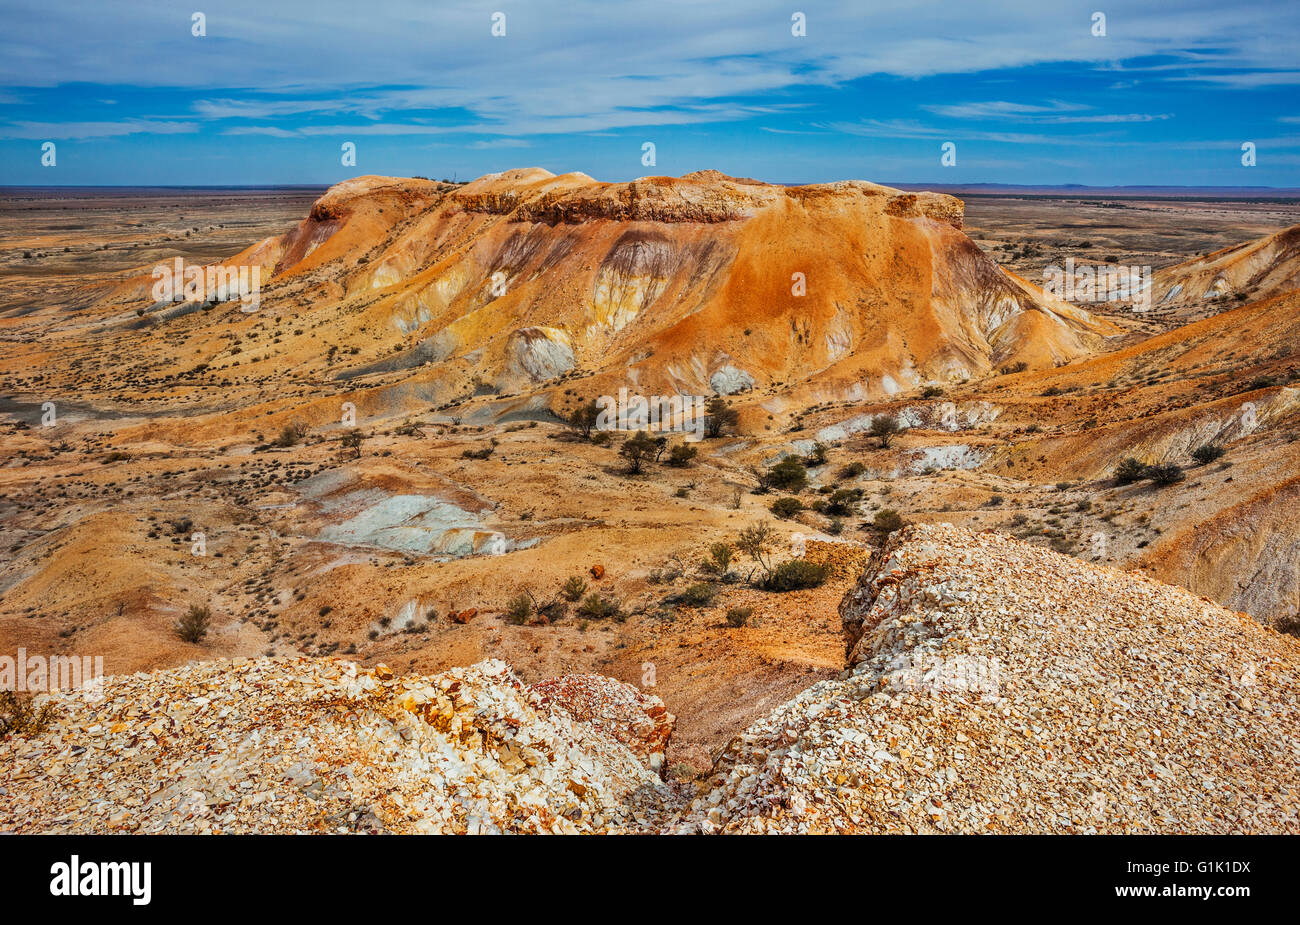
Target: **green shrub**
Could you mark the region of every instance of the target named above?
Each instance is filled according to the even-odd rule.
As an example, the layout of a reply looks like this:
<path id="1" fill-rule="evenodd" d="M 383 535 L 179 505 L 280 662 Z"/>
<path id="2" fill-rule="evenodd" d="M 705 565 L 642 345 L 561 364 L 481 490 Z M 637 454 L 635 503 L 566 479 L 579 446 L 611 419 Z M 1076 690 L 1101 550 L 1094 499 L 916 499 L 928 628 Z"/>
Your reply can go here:
<path id="1" fill-rule="evenodd" d="M 1167 486 L 1175 484 L 1185 479 L 1184 469 L 1176 463 L 1163 463 L 1147 467 L 1145 476 L 1157 486 Z"/>
<path id="2" fill-rule="evenodd" d="M 862 462 L 855 461 L 846 465 L 840 469 L 837 476 L 839 480 L 847 480 L 856 478 L 861 475 L 866 471 L 866 467 Z"/>
<path id="3" fill-rule="evenodd" d="M 728 625 L 732 627 L 742 627 L 746 625 L 752 615 L 753 607 L 746 606 L 744 607 L 734 607 L 727 610 L 725 618 Z"/>
<path id="4" fill-rule="evenodd" d="M 892 415 L 880 415 L 873 418 L 869 430 L 870 435 L 877 438 L 882 449 L 888 448 L 891 444 L 893 437 L 903 430 L 897 418 Z"/>
<path id="5" fill-rule="evenodd" d="M 578 607 L 578 612 L 582 617 L 590 619 L 602 619 L 619 616 L 621 610 L 619 602 L 611 597 L 606 597 L 597 592 L 593 592 L 586 597 Z"/>
<path id="6" fill-rule="evenodd" d="M 698 448 L 685 443 L 680 443 L 673 446 L 670 452 L 667 462 L 669 466 L 680 468 L 688 466 L 698 455 Z"/>
<path id="7" fill-rule="evenodd" d="M 179 619 L 175 625 L 175 630 L 181 639 L 190 643 L 198 643 L 206 636 L 212 619 L 210 610 L 208 606 L 191 605 L 185 615 Z"/>
<path id="8" fill-rule="evenodd" d="M 847 516 L 855 513 L 854 508 L 861 499 L 863 494 L 862 489 L 855 488 L 853 489 L 839 489 L 832 492 L 821 512 L 830 516 Z"/>
<path id="9" fill-rule="evenodd" d="M 1211 444 L 1206 444 L 1196 448 L 1191 454 L 1193 459 L 1198 463 L 1202 465 L 1206 465 L 1219 459 L 1226 454 L 1226 449 L 1222 446 Z"/>
<path id="10" fill-rule="evenodd" d="M 760 587 L 765 591 L 784 592 L 817 587 L 824 583 L 829 573 L 828 566 L 809 562 L 803 559 L 793 559 L 780 564 L 760 580 Z"/>
<path id="11" fill-rule="evenodd" d="M 703 564 L 702 568 L 711 574 L 726 575 L 734 558 L 734 549 L 730 543 L 724 542 L 718 542 L 711 545 L 709 549 L 709 557 Z"/>
<path id="12" fill-rule="evenodd" d="M 295 421 L 294 423 L 285 425 L 281 430 L 279 435 L 274 442 L 275 446 L 285 448 L 295 446 L 310 431 L 305 425 Z"/>
<path id="13" fill-rule="evenodd" d="M 715 396 L 706 403 L 706 411 L 705 432 L 707 437 L 716 438 L 720 436 L 724 429 L 730 428 L 735 429 L 739 421 L 739 411 L 728 406 L 726 400 L 719 396 Z"/>
<path id="14" fill-rule="evenodd" d="M 641 473 L 645 465 L 656 457 L 658 448 L 655 439 L 651 437 L 645 431 L 638 431 L 625 441 L 619 451 L 620 456 L 627 460 L 627 474 L 634 475 Z"/>
<path id="15" fill-rule="evenodd" d="M 793 456 L 787 456 L 770 468 L 767 474 L 768 482 L 772 487 L 789 492 L 797 492 L 805 488 L 808 482 L 805 464 L 800 458 Z"/>
<path id="16" fill-rule="evenodd" d="M 511 599 L 507 605 L 505 613 L 507 622 L 513 625 L 523 625 L 532 614 L 533 606 L 532 598 L 526 593 L 520 593 Z"/>
<path id="17" fill-rule="evenodd" d="M 704 607 L 710 605 L 719 593 L 715 585 L 703 582 L 691 585 L 680 592 L 666 599 L 664 603 L 692 607 Z"/>
<path id="18" fill-rule="evenodd" d="M 771 512 L 775 515 L 784 519 L 788 519 L 794 517 L 804 509 L 804 505 L 797 497 L 791 496 L 785 496 L 775 500 L 770 507 Z"/>
<path id="19" fill-rule="evenodd" d="M 1132 483 L 1140 480 L 1146 476 L 1147 465 L 1133 457 L 1126 457 L 1119 462 L 1114 471 L 1114 477 L 1117 484 L 1123 485 Z"/>
<path id="20" fill-rule="evenodd" d="M 882 534 L 888 534 L 904 527 L 904 521 L 901 515 L 895 510 L 890 507 L 877 512 L 873 519 L 873 528 Z"/>
<path id="21" fill-rule="evenodd" d="M 566 580 L 560 592 L 564 599 L 570 602 L 578 602 L 586 592 L 588 587 L 587 582 L 581 577 L 575 575 Z"/>

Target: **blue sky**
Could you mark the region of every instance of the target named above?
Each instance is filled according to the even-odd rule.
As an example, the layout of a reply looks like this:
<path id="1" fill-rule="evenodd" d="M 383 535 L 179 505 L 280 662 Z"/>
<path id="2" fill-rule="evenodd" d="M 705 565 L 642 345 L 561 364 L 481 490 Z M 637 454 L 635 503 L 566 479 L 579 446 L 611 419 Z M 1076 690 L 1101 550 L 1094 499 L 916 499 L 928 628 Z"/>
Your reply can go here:
<path id="1" fill-rule="evenodd" d="M 612 0 L 490 0 L 486 2 L 285 0 L 0 0 L 0 185 L 189 184 L 325 184 L 363 173 L 467 178 L 520 165 L 582 171 L 605 181 L 710 168 L 777 182 L 814 182 L 848 178 L 917 183 L 1132 184 L 1300 187 L 1300 5 L 1293 0 L 1169 3 L 1049 0 L 862 2 L 616 2 Z M 42 143 L 56 144 L 56 166 L 42 167 Z M 1256 167 L 1242 166 L 1242 142 L 1256 145 Z M 341 164 L 342 143 L 356 144 L 356 167 Z M 956 166 L 941 166 L 943 143 L 956 144 Z M 206 36 L 192 35 L 195 8 L 204 13 Z M 805 14 L 806 35 L 791 34 L 794 13 Z M 656 165 L 642 164 L 643 143 L 655 144 Z M 494 13 L 504 13 L 505 36 L 492 35 Z M 1105 13 L 1105 36 L 1094 35 L 1094 12 Z"/>

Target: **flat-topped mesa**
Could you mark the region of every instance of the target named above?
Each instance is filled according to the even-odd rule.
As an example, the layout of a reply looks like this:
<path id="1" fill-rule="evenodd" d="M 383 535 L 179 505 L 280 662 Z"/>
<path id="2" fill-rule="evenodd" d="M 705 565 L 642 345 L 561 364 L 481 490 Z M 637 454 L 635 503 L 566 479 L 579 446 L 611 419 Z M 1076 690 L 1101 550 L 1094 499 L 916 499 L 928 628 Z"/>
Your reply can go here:
<path id="1" fill-rule="evenodd" d="M 591 220 L 716 223 L 743 220 L 788 198 L 804 203 L 830 205 L 837 197 L 846 201 L 858 197 L 884 197 L 884 214 L 900 217 L 927 217 L 961 228 L 965 208 L 958 198 L 936 193 L 907 193 L 862 180 L 787 187 L 744 178 L 733 178 L 715 170 L 698 171 L 679 178 L 664 176 L 645 177 L 622 183 L 600 183 L 583 174 L 568 174 L 558 177 L 536 168 L 485 176 L 450 194 L 449 201 L 465 211 L 510 216 L 513 221 L 553 224 L 575 224 Z"/>
<path id="2" fill-rule="evenodd" d="M 585 175 L 528 168 L 486 175 L 466 184 L 365 175 L 332 186 L 298 226 L 231 259 L 261 265 L 272 309 L 282 292 L 306 299 L 314 337 L 354 346 L 341 364 L 320 356 L 303 358 L 319 374 L 391 390 L 373 401 L 408 408 L 451 404 L 484 386 L 497 395 L 534 393 L 580 374 L 593 394 L 615 394 L 632 381 L 646 394 L 704 395 L 773 389 L 847 400 L 882 398 L 931 383 L 961 382 L 1009 364 L 1044 370 L 1088 356 L 1122 333 L 1117 326 L 1057 300 L 1008 274 L 961 231 L 964 205 L 953 196 L 903 191 L 860 180 L 787 187 L 710 171 L 605 184 Z M 118 299 L 147 299 L 151 280 L 145 275 L 119 287 Z M 173 321 L 147 307 L 143 317 L 122 313 L 126 322 L 144 328 Z M 531 394 L 528 399 L 563 414 L 563 397 Z"/>

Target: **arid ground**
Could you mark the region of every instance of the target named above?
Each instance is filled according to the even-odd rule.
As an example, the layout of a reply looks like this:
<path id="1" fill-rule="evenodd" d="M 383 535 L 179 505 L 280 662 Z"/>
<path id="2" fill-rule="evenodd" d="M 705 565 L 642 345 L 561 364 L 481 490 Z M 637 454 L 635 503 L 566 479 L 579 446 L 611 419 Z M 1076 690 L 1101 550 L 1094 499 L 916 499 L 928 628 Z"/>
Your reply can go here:
<path id="1" fill-rule="evenodd" d="M 981 357 L 937 339 L 933 367 L 884 391 L 855 391 L 825 371 L 837 358 L 777 370 L 762 348 L 731 347 L 722 382 L 739 419 L 682 468 L 656 462 L 633 476 L 619 450 L 627 435 L 593 441 L 558 419 L 620 383 L 612 368 L 583 356 L 554 368 L 557 323 L 534 317 L 545 298 L 568 298 L 553 275 L 548 291 L 508 303 L 506 328 L 541 332 L 546 351 L 476 355 L 463 343 L 408 362 L 439 310 L 408 286 L 498 270 L 545 275 L 557 260 L 600 262 L 610 235 L 583 251 L 601 220 L 568 217 L 502 244 L 448 243 L 462 226 L 420 231 L 427 253 L 408 243 L 437 197 L 460 192 L 407 186 L 367 215 L 314 204 L 324 190 L 3 191 L 0 210 L 0 650 L 104 655 L 107 672 L 122 673 L 244 654 L 340 654 L 425 674 L 498 656 L 530 682 L 570 672 L 600 672 L 655 691 L 679 719 L 667 757 L 682 775 L 705 770 L 735 732 L 819 679 L 837 677 L 846 659 L 838 605 L 890 525 L 890 517 L 1006 532 L 1089 561 L 1142 570 L 1267 623 L 1284 625 L 1300 610 L 1299 293 L 1254 294 L 1187 324 L 1098 305 L 1047 353 L 1035 328 Z M 1300 224 L 1300 203 L 969 196 L 960 228 L 993 261 L 1037 287 L 1045 264 L 1065 261 L 1172 266 Z M 662 220 L 672 227 L 596 282 L 599 323 L 622 332 L 627 299 L 684 301 L 701 273 L 700 292 L 752 285 L 762 271 L 743 268 L 746 238 L 732 245 L 741 256 L 705 255 L 710 227 L 694 215 Z M 213 264 L 284 235 L 258 313 L 221 306 L 149 325 L 148 299 L 125 294 L 159 262 Z M 780 593 L 750 586 L 761 565 L 738 551 L 724 578 L 700 569 L 712 547 L 763 521 L 774 526 L 777 560 L 807 537 L 807 559 L 833 565 L 822 586 Z M 759 477 L 785 454 L 808 459 L 802 510 L 778 517 Z M 637 363 L 672 350 L 691 319 L 676 316 L 640 347 L 614 337 L 599 349 Z M 1118 485 L 1112 471 L 1124 457 L 1178 464 L 1184 476 L 1164 487 L 1147 479 Z M 789 335 L 793 323 L 749 307 L 725 323 L 736 337 Z M 182 641 L 174 625 L 193 606 L 211 610 L 211 630 L 197 642 Z M 864 415 L 895 415 L 907 428 L 886 447 L 862 425 Z M 887 248 L 917 246 L 910 227 L 934 220 L 889 217 Z M 489 190 L 458 215 L 503 209 Z M 678 245 L 705 269 L 669 266 Z M 496 316 L 457 336 L 498 334 Z M 609 617 L 586 603 L 595 592 L 619 612 Z M 1225 451 L 1203 463 L 1190 453 L 1210 443 Z M 898 328 L 921 364 L 919 333 Z M 567 601 L 561 590 L 573 578 L 587 587 Z M 937 374 L 959 354 L 967 371 Z M 508 613 L 521 594 L 534 605 Z"/>

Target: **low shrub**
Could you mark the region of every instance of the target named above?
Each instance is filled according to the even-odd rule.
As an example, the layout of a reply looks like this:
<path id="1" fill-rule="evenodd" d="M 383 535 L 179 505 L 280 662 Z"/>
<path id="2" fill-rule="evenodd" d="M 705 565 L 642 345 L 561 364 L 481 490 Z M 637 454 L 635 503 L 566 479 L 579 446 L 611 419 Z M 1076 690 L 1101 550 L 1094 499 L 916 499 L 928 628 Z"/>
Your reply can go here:
<path id="1" fill-rule="evenodd" d="M 700 582 L 691 585 L 680 592 L 667 598 L 664 603 L 692 607 L 704 607 L 710 605 L 719 593 L 715 585 L 704 582 Z"/>
<path id="2" fill-rule="evenodd" d="M 891 508 L 879 510 L 874 516 L 872 525 L 875 530 L 884 534 L 888 534 L 902 528 L 905 522 L 901 515 L 895 510 Z"/>
<path id="3" fill-rule="evenodd" d="M 817 587 L 824 583 L 829 574 L 829 566 L 809 562 L 803 559 L 792 559 L 777 566 L 760 580 L 759 586 L 765 591 L 784 592 Z"/>
<path id="4" fill-rule="evenodd" d="M 0 691 L 0 740 L 12 733 L 20 736 L 31 737 L 39 735 L 47 730 L 54 717 L 54 707 L 48 703 L 38 709 L 34 705 L 34 698 L 30 696 L 21 696 L 17 691 Z"/>
<path id="5" fill-rule="evenodd" d="M 533 602 L 527 593 L 520 593 L 511 599 L 507 605 L 505 615 L 507 622 L 513 625 L 521 625 L 527 622 L 533 611 Z"/>
<path id="6" fill-rule="evenodd" d="M 1226 449 L 1222 446 L 1211 444 L 1206 444 L 1196 448 L 1191 454 L 1193 459 L 1198 463 L 1202 465 L 1206 465 L 1219 459 L 1226 454 Z"/>
<path id="7" fill-rule="evenodd" d="M 578 608 L 579 615 L 588 619 L 604 619 L 618 616 L 621 612 L 621 606 L 615 598 L 604 596 L 596 591 L 586 596 Z"/>
<path id="8" fill-rule="evenodd" d="M 804 509 L 804 505 L 797 497 L 791 496 L 785 496 L 775 500 L 770 507 L 771 512 L 775 515 L 784 519 L 789 519 L 794 517 Z"/>
<path id="9" fill-rule="evenodd" d="M 198 643 L 206 636 L 212 619 L 210 610 L 208 606 L 191 605 L 185 615 L 179 619 L 175 625 L 175 629 L 179 637 L 183 640 L 190 643 Z"/>
<path id="10" fill-rule="evenodd" d="M 753 607 L 745 606 L 747 607 L 734 607 L 727 610 L 725 618 L 728 625 L 736 628 L 746 626 L 753 612 Z"/>
<path id="11" fill-rule="evenodd" d="M 581 599 L 586 592 L 588 587 L 587 582 L 581 577 L 575 575 L 566 580 L 560 591 L 562 597 L 569 602 L 576 602 Z"/>
<path id="12" fill-rule="evenodd" d="M 1134 457 L 1126 457 L 1119 462 L 1114 471 L 1114 477 L 1117 484 L 1124 485 L 1138 481 L 1146 476 L 1147 465 Z"/>
<path id="13" fill-rule="evenodd" d="M 767 480 L 770 487 L 789 492 L 797 492 L 806 487 L 808 482 L 805 464 L 800 458 L 793 456 L 787 456 L 770 468 L 767 474 Z"/>

